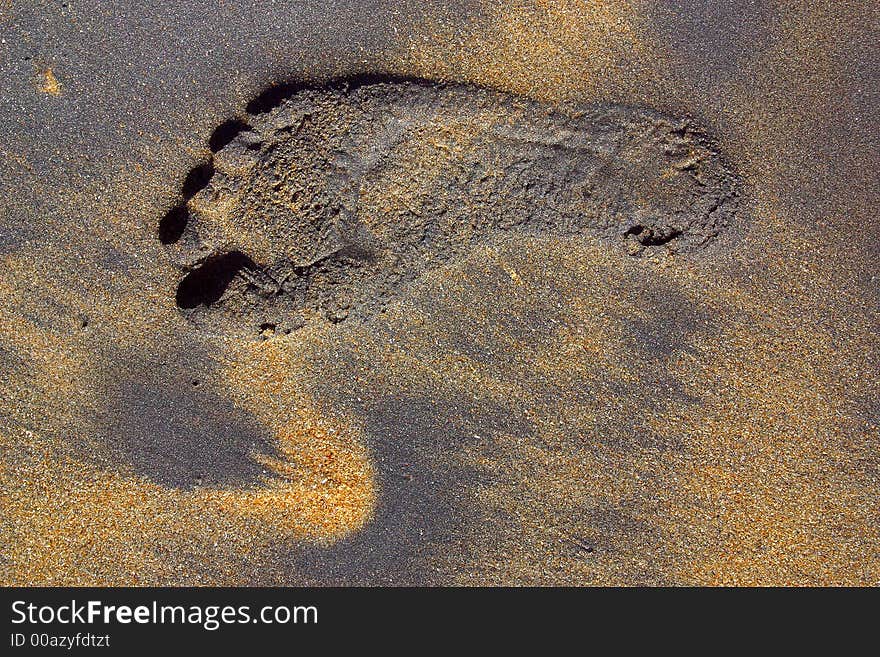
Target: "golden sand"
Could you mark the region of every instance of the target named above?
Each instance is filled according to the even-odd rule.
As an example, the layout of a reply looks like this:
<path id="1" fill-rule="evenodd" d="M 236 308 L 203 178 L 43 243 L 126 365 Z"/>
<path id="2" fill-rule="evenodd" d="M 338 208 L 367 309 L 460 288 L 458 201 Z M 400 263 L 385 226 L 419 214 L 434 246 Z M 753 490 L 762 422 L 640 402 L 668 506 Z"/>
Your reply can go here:
<path id="1" fill-rule="evenodd" d="M 61 84 L 53 72 L 51 68 L 47 68 L 39 74 L 40 80 L 38 86 L 39 91 L 53 96 L 57 96 L 61 95 L 62 86 Z"/>
<path id="2" fill-rule="evenodd" d="M 401 338 L 397 344 L 379 343 L 364 329 L 351 328 L 346 340 L 381 365 L 357 382 L 441 398 L 468 397 L 520 407 L 535 426 L 535 436 L 498 434 L 434 458 L 441 468 L 468 465 L 487 475 L 479 484 L 462 484 L 477 521 L 461 526 L 457 541 L 468 546 L 468 561 L 451 549 L 426 547 L 426 558 L 448 582 L 475 583 L 880 584 L 877 486 L 872 474 L 880 428 L 860 419 L 858 404 L 880 388 L 874 362 L 877 308 L 851 284 L 859 269 L 847 252 L 873 206 L 866 191 L 872 154 L 841 142 L 854 182 L 830 180 L 827 222 L 839 231 L 805 230 L 783 192 L 838 99 L 834 74 L 844 41 L 860 31 L 859 4 L 781 6 L 785 19 L 770 48 L 749 58 L 738 78 L 719 83 L 722 111 L 673 74 L 678 62 L 653 31 L 639 2 L 556 2 L 485 2 L 486 21 L 465 30 L 433 18 L 386 59 L 389 70 L 491 86 L 549 101 L 621 101 L 661 107 L 685 106 L 722 119 L 722 141 L 746 179 L 750 229 L 718 266 L 665 256 L 632 262 L 587 239 L 485 248 L 456 270 L 432 271 L 422 284 L 444 298 L 432 314 L 389 309 L 389 323 Z M 156 208 L 149 206 L 143 173 L 107 172 L 116 201 L 110 209 L 103 190 L 40 190 L 88 213 L 102 207 L 100 241 L 138 257 L 129 278 L 79 267 L 77 247 L 92 245 L 96 236 L 78 226 L 58 225 L 58 244 L 32 245 L 4 258 L 0 284 L 0 346 L 23 364 L 4 378 L 0 412 L 9 426 L 0 431 L 0 543 L 11 547 L 0 563 L 2 584 L 79 584 L 242 583 L 242 573 L 267 572 L 273 547 L 287 540 L 329 543 L 359 530 L 374 516 L 379 484 L 361 420 L 308 393 L 307 381 L 322 374 L 308 356 L 338 347 L 327 331 L 310 330 L 261 342 L 209 339 L 222 366 L 211 383 L 274 435 L 277 456 L 259 458 L 267 476 L 250 487 L 184 490 L 166 488 L 115 463 L 86 459 L 68 445 L 90 431 L 90 418 L 102 400 L 109 359 L 95 348 L 95 339 L 151 352 L 188 328 L 167 300 L 174 276 L 153 236 Z M 644 371 L 641 350 L 628 349 L 628 321 L 654 319 L 638 294 L 653 285 L 674 289 L 714 319 Z M 537 346 L 486 320 L 490 308 L 526 319 L 549 288 L 564 294 L 557 326 Z M 480 338 L 504 348 L 509 362 L 488 364 L 436 346 L 448 337 L 450 317 L 485 327 Z M 670 396 L 657 410 L 644 397 L 646 372 L 672 378 L 698 405 Z M 549 382 L 568 390 L 580 385 L 593 396 L 561 408 L 532 391 Z M 409 207 L 413 195 L 404 186 L 370 202 L 391 212 Z M 425 167 L 442 165 L 444 148 L 468 148 L 464 135 L 424 150 Z M 180 147 L 158 141 L 145 147 L 144 157 L 179 157 Z M 50 68 L 39 74 L 38 90 L 56 96 L 63 88 Z M 634 446 L 623 441 L 628 426 L 651 441 Z M 467 279 L 503 281 L 491 294 Z M 87 308 L 91 329 L 75 324 Z M 62 305 L 57 317 L 44 311 Z"/>

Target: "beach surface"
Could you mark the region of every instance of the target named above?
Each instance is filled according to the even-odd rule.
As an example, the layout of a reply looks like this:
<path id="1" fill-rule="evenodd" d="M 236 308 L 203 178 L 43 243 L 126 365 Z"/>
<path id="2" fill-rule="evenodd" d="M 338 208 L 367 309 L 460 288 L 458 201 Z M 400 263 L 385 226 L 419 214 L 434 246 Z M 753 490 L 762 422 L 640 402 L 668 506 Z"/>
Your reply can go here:
<path id="1" fill-rule="evenodd" d="M 880 285 L 880 178 L 880 9 L 872 2 L 573 1 L 340 2 L 0 2 L 0 367 L 0 584 L 13 585 L 875 585 L 880 583 Z"/>

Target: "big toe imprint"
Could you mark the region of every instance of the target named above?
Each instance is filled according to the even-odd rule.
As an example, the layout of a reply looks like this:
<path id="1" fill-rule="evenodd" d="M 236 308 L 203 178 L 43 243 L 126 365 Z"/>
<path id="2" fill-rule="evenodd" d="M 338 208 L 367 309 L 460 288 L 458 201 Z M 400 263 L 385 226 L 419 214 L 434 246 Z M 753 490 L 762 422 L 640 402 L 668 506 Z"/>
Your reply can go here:
<path id="1" fill-rule="evenodd" d="M 462 257 L 474 245 L 509 233 L 571 235 L 587 233 L 616 243 L 634 257 L 653 247 L 692 252 L 703 248 L 736 223 L 737 179 L 707 135 L 686 120 L 676 120 L 648 111 L 616 106 L 585 109 L 549 107 L 522 98 L 476 87 L 408 81 L 370 81 L 274 90 L 250 104 L 246 116 L 220 125 L 210 139 L 211 158 L 193 169 L 184 182 L 179 203 L 162 220 L 158 233 L 183 271 L 175 299 L 182 312 L 202 327 L 227 333 L 258 335 L 263 330 L 296 330 L 311 320 L 335 322 L 368 317 L 378 312 L 410 282 L 430 270 Z"/>

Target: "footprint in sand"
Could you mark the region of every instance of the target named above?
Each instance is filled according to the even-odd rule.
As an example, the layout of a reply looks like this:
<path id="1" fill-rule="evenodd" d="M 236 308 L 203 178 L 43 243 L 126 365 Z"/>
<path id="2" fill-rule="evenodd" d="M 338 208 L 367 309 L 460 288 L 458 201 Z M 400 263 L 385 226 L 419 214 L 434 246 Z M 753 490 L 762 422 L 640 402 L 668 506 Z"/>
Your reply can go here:
<path id="1" fill-rule="evenodd" d="M 523 98 L 471 86 L 397 80 L 356 79 L 320 87 L 298 86 L 276 87 L 250 103 L 244 116 L 220 124 L 209 140 L 211 156 L 191 170 L 180 190 L 179 201 L 160 222 L 159 236 L 182 271 L 175 303 L 188 318 L 211 332 L 254 336 L 293 331 L 314 320 L 335 323 L 365 319 L 380 311 L 411 282 L 427 272 L 460 259 L 475 246 L 513 234 L 571 236 L 587 233 L 606 240 L 636 257 L 654 248 L 693 252 L 705 248 L 736 224 L 737 178 L 707 134 L 687 120 L 672 119 L 650 111 L 619 106 L 583 108 L 547 106 Z"/>

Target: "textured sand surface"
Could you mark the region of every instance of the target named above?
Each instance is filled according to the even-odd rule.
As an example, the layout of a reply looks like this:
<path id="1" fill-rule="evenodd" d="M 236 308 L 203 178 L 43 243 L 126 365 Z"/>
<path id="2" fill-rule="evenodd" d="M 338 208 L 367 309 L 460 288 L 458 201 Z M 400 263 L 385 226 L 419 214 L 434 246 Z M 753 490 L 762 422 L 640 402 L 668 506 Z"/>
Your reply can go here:
<path id="1" fill-rule="evenodd" d="M 0 0 L 0 364 L 0 584 L 880 584 L 880 387 L 878 250 L 879 8 L 871 2 L 326 2 L 27 3 Z M 723 221 L 711 221 L 713 201 L 735 197 Z"/>

